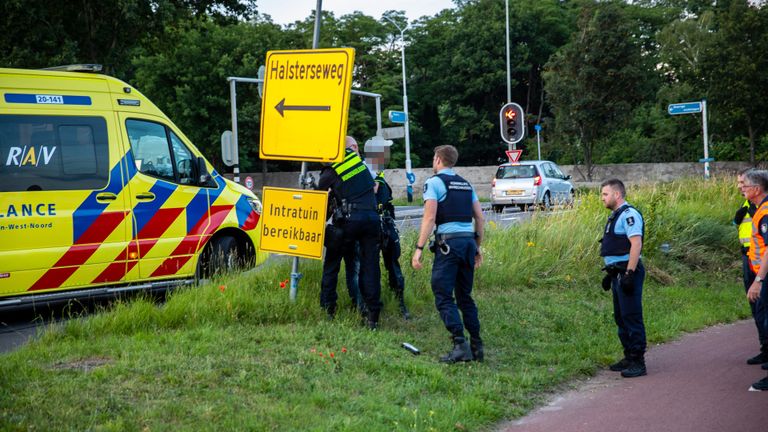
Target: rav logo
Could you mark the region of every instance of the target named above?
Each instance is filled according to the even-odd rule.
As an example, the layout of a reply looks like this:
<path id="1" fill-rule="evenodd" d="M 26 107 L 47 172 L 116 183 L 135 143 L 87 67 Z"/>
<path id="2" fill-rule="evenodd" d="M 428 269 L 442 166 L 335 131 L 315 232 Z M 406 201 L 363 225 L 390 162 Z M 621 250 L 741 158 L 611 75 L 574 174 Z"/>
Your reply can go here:
<path id="1" fill-rule="evenodd" d="M 27 165 L 38 166 L 42 159 L 44 165 L 48 165 L 54 154 L 57 148 L 57 147 L 40 146 L 39 151 L 34 147 L 10 147 L 5 166 L 17 166 L 21 167 Z"/>

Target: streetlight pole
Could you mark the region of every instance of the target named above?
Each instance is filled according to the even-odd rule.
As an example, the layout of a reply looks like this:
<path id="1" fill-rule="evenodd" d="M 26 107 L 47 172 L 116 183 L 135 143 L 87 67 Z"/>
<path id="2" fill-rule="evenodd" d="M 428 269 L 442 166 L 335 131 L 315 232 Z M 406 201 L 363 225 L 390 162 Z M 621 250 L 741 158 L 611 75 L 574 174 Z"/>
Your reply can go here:
<path id="1" fill-rule="evenodd" d="M 406 80 L 405 49 L 404 36 L 404 32 L 408 29 L 409 25 L 404 28 L 402 28 L 394 21 L 385 15 L 384 18 L 395 26 L 400 33 L 401 39 L 401 54 L 402 70 L 403 92 L 403 107 L 405 115 L 405 121 L 404 125 L 405 139 L 406 165 L 406 176 L 409 183 L 407 187 L 407 196 L 408 202 L 413 202 L 413 184 L 415 181 L 415 176 L 412 171 L 412 164 L 410 156 L 409 121 L 410 122 L 408 107 Z"/>

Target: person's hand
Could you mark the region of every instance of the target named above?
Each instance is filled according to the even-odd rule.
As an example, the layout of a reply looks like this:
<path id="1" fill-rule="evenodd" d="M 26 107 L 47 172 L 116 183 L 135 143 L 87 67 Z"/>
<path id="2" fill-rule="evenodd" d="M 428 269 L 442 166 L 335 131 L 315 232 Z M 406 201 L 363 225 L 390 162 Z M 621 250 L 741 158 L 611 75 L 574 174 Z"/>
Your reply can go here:
<path id="1" fill-rule="evenodd" d="M 423 266 L 421 262 L 422 253 L 421 249 L 417 248 L 414 252 L 412 259 L 412 267 L 417 270 L 420 270 Z"/>
<path id="2" fill-rule="evenodd" d="M 621 275 L 620 286 L 623 291 L 626 295 L 632 295 L 634 292 L 634 270 L 627 270 L 626 274 Z"/>
<path id="3" fill-rule="evenodd" d="M 758 300 L 760 296 L 760 292 L 762 287 L 762 283 L 757 281 L 754 281 L 751 285 L 747 293 L 747 296 L 750 303 L 754 303 Z"/>
<path id="4" fill-rule="evenodd" d="M 478 247 L 477 252 L 475 258 L 475 263 L 474 268 L 477 269 L 482 265 L 483 260 L 483 256 L 480 249 Z"/>

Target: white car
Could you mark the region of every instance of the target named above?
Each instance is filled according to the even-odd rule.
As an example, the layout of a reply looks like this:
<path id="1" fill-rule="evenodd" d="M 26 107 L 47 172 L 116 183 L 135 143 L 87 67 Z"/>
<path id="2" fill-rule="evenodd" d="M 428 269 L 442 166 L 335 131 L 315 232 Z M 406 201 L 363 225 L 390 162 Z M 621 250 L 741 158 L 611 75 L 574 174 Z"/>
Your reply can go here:
<path id="1" fill-rule="evenodd" d="M 490 200 L 494 211 L 501 212 L 505 206 L 518 206 L 523 210 L 532 205 L 537 205 L 548 211 L 555 204 L 572 204 L 574 200 L 574 187 L 570 181 L 571 175 L 565 175 L 555 163 L 548 161 L 523 161 L 515 163 L 506 163 L 499 166 L 492 184 Z"/>

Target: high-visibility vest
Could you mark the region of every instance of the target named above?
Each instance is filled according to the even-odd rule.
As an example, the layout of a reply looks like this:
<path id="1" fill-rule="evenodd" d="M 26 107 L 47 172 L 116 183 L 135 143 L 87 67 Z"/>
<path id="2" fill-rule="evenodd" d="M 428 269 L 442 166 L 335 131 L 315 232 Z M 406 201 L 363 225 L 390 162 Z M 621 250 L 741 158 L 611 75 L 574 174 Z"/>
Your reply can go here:
<path id="1" fill-rule="evenodd" d="M 750 266 L 755 275 L 759 272 L 761 264 L 762 255 L 766 249 L 766 244 L 762 234 L 758 225 L 764 217 L 768 216 L 768 200 L 764 200 L 757 209 L 752 218 L 752 232 L 750 244 L 750 248 L 748 252 L 748 256 L 750 260 Z"/>
<path id="2" fill-rule="evenodd" d="M 743 247 L 748 248 L 750 245 L 752 233 L 752 215 L 751 217 L 748 211 L 739 225 L 738 228 L 739 241 Z M 746 199 L 742 207 L 749 209 L 751 203 Z"/>

